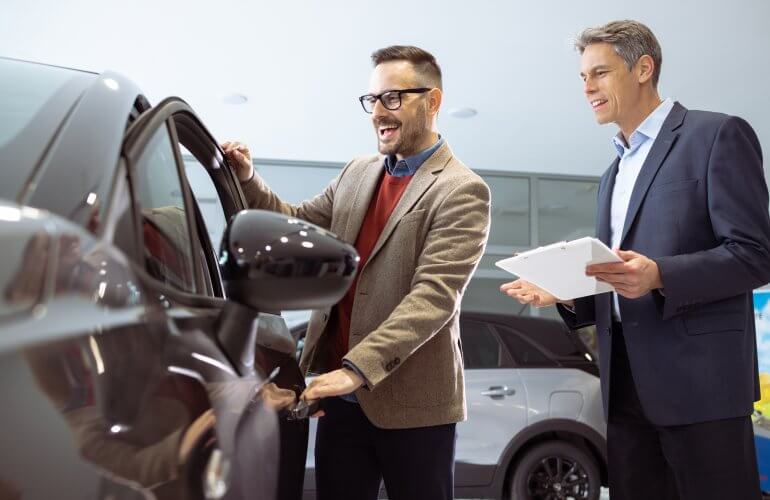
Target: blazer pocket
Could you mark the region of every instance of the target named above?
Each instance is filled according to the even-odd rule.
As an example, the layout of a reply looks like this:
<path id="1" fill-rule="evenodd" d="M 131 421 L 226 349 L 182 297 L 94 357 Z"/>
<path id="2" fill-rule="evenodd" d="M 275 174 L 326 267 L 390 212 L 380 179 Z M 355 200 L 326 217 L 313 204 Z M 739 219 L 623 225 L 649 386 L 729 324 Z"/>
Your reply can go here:
<path id="1" fill-rule="evenodd" d="M 699 180 L 697 179 L 689 179 L 685 180 L 675 181 L 657 185 L 653 184 L 650 188 L 648 195 L 649 197 L 653 197 L 670 193 L 679 193 L 683 192 L 694 191 L 698 184 Z"/>
<path id="2" fill-rule="evenodd" d="M 408 213 L 403 216 L 398 223 L 397 226 L 412 224 L 419 222 L 424 218 L 426 210 L 424 209 L 420 209 Z"/>
<path id="3" fill-rule="evenodd" d="M 455 389 L 457 384 L 456 375 L 454 371 L 454 355 L 443 352 L 443 346 L 432 346 L 426 349 L 430 341 L 412 354 L 396 372 L 391 386 L 392 395 L 395 402 L 403 407 L 423 408 L 441 406 L 452 400 L 455 395 Z M 447 332 L 442 332 L 437 335 L 449 334 Z M 435 338 L 431 341 L 436 342 Z"/>
<path id="4" fill-rule="evenodd" d="M 747 316 L 743 313 L 735 312 L 720 314 L 710 314 L 704 315 L 700 314 L 689 316 L 683 318 L 686 331 L 688 335 L 699 335 L 724 332 L 735 332 L 739 333 L 745 331 L 746 327 Z"/>

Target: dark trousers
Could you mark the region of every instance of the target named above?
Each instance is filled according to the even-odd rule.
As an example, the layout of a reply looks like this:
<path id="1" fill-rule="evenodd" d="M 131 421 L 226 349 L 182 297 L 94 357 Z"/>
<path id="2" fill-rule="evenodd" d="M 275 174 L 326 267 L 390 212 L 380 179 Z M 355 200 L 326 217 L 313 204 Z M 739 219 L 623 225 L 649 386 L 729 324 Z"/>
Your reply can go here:
<path id="1" fill-rule="evenodd" d="M 621 326 L 614 324 L 612 332 L 612 353 L 610 379 L 609 417 L 607 433 L 610 493 L 612 500 L 757 500 L 761 498 L 752 424 L 749 416 L 678 426 L 655 426 L 645 417 L 633 380 Z"/>
<path id="2" fill-rule="evenodd" d="M 368 420 L 358 404 L 345 401 L 339 398 L 328 398 L 323 401 L 323 410 L 327 414 L 318 421 L 315 451 L 316 496 L 318 500 L 372 500 L 377 498 L 380 483 L 383 478 L 389 500 L 451 500 L 453 495 L 454 452 L 455 448 L 455 424 L 409 429 L 378 429 Z"/>

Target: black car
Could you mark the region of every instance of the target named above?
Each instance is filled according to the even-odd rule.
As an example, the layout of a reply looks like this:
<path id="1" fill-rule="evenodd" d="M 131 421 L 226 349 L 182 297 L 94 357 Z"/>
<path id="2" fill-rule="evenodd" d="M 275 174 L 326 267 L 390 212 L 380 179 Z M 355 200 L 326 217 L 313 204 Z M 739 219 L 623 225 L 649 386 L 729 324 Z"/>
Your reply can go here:
<path id="1" fill-rule="evenodd" d="M 98 74 L 0 58 L 0 400 L 0 499 L 164 499 L 288 499 L 301 497 L 309 423 L 296 404 L 305 383 L 295 360 L 295 343 L 278 311 L 326 307 L 337 302 L 347 290 L 359 262 L 354 249 L 320 228 L 283 215 L 246 209 L 244 195 L 215 140 L 184 101 L 172 97 L 152 107 L 131 81 L 115 73 Z"/>

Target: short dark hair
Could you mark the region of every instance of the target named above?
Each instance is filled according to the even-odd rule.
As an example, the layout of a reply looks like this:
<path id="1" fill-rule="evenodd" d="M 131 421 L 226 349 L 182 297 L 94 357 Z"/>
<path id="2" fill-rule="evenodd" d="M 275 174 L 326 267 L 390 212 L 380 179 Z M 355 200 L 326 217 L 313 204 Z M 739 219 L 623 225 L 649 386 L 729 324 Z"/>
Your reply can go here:
<path id="1" fill-rule="evenodd" d="M 411 63 L 418 74 L 426 79 L 428 84 L 441 89 L 442 87 L 442 75 L 441 70 L 434 56 L 425 50 L 415 46 L 394 45 L 377 50 L 372 54 L 371 58 L 375 67 L 383 63 L 393 61 L 407 61 Z"/>
<path id="2" fill-rule="evenodd" d="M 588 28 L 581 32 L 575 41 L 575 48 L 582 54 L 588 45 L 605 42 L 611 44 L 618 55 L 623 59 L 630 71 L 642 55 L 649 55 L 653 59 L 654 69 L 652 78 L 653 86 L 657 87 L 662 65 L 662 51 L 659 43 L 651 30 L 645 25 L 637 21 L 630 20 L 612 21 L 600 27 Z"/>

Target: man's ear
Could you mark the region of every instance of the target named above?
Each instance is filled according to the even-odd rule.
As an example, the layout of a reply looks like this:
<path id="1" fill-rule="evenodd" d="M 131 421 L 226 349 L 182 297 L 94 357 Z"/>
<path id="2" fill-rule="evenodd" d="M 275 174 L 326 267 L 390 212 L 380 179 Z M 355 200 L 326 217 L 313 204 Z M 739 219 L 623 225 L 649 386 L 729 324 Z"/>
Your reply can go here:
<path id="1" fill-rule="evenodd" d="M 655 63 L 650 55 L 644 55 L 639 58 L 636 64 L 635 68 L 637 75 L 639 83 L 645 83 L 651 80 L 653 76 L 655 69 Z"/>
<path id="2" fill-rule="evenodd" d="M 435 115 L 437 114 L 443 99 L 443 92 L 437 88 L 432 88 L 428 93 L 427 99 L 428 101 L 428 111 L 430 115 Z"/>

